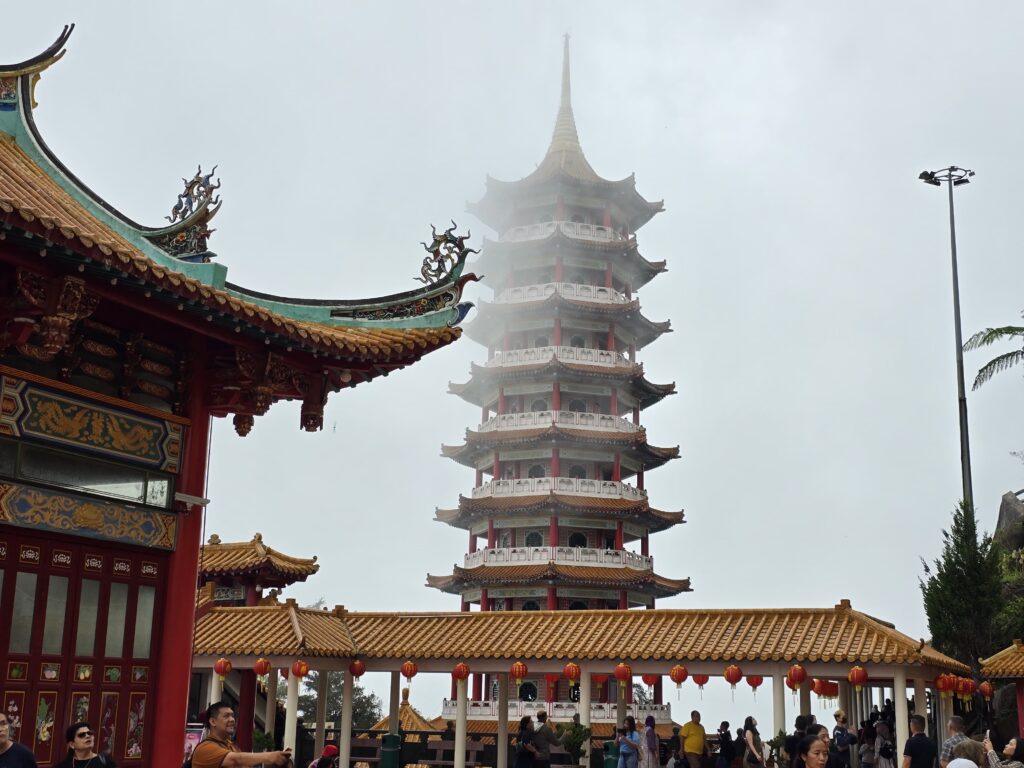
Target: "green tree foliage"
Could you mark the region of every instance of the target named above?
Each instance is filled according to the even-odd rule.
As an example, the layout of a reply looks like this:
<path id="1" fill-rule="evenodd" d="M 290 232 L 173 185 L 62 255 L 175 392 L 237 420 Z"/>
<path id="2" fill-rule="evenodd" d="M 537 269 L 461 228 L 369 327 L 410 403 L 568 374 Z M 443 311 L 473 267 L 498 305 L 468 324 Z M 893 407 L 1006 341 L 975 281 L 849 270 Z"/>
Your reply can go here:
<path id="1" fill-rule="evenodd" d="M 313 727 L 316 720 L 318 675 L 328 674 L 328 688 L 326 713 L 328 722 L 340 723 L 343 694 L 343 673 L 323 673 L 312 671 L 302 680 L 298 701 L 299 716 L 307 727 Z M 376 694 L 366 691 L 357 683 L 354 687 L 353 727 L 357 729 L 369 728 L 382 718 L 382 701 Z M 278 687 L 278 699 L 285 702 L 287 695 L 287 681 L 281 680 Z"/>
<path id="2" fill-rule="evenodd" d="M 976 670 L 978 659 L 987 657 L 999 649 L 995 620 L 1003 604 L 999 550 L 988 533 L 979 536 L 974 510 L 962 502 L 954 512 L 949 530 L 943 530 L 943 545 L 941 554 L 931 567 L 922 559 L 925 576 L 920 583 L 933 644 L 935 648 L 970 665 Z"/>
<path id="3" fill-rule="evenodd" d="M 1024 327 L 1012 326 L 1007 326 L 996 328 L 988 328 L 973 335 L 964 345 L 964 351 L 971 351 L 990 346 L 997 342 L 1009 340 L 1021 344 L 1022 348 L 999 355 L 988 362 L 978 372 L 972 388 L 976 390 L 995 375 L 1024 362 Z"/>

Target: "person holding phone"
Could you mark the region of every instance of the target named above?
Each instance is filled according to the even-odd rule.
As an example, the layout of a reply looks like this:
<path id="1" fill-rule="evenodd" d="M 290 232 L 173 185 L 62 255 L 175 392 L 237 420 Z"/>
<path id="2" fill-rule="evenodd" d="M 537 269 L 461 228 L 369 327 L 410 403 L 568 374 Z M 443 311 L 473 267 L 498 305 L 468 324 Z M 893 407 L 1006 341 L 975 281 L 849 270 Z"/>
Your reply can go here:
<path id="1" fill-rule="evenodd" d="M 619 747 L 618 768 L 638 768 L 638 755 L 641 735 L 637 732 L 635 719 L 631 716 L 626 716 L 624 720 L 624 726 L 619 729 L 616 741 Z"/>
<path id="2" fill-rule="evenodd" d="M 253 753 L 240 752 L 233 741 L 236 725 L 235 713 L 231 705 L 222 701 L 211 704 L 207 709 L 206 718 L 209 734 L 194 750 L 191 757 L 191 768 L 236 768 L 263 765 L 284 766 L 291 762 L 291 749 L 271 752 Z"/>
<path id="3" fill-rule="evenodd" d="M 991 741 L 987 736 L 983 743 L 983 747 L 986 753 L 990 768 L 1024 768 L 1024 739 L 1013 738 L 1008 741 L 1002 751 L 1002 760 L 993 748 Z"/>

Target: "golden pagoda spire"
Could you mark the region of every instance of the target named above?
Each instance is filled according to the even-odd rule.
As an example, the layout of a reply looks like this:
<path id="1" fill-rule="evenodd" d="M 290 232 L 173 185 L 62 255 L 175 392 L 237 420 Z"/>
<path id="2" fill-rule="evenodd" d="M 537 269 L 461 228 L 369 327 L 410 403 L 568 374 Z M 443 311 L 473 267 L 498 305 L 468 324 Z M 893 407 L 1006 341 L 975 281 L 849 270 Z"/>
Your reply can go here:
<path id="1" fill-rule="evenodd" d="M 561 83 L 561 97 L 551 142 L 542 165 L 547 166 L 553 163 L 574 175 L 584 177 L 597 178 L 596 174 L 590 166 L 583 154 L 578 135 L 571 102 L 569 37 L 567 33 L 564 37 L 563 59 Z"/>

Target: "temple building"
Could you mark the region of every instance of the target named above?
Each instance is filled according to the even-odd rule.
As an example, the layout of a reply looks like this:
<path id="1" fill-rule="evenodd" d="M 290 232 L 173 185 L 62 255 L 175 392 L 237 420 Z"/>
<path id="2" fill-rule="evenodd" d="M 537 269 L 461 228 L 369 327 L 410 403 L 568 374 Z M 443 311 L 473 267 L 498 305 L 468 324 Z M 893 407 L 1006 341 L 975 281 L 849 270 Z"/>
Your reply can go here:
<path id="1" fill-rule="evenodd" d="M 650 445 L 640 413 L 675 392 L 675 385 L 650 382 L 637 358 L 638 351 L 670 330 L 669 323 L 652 321 L 643 314 L 635 292 L 667 269 L 664 262 L 650 262 L 639 253 L 635 232 L 664 208 L 662 202 L 648 201 L 637 192 L 633 175 L 616 182 L 599 177 L 583 154 L 571 105 L 568 41 L 566 37 L 561 82 L 561 100 L 549 149 L 535 172 L 516 182 L 504 182 L 488 177 L 485 196 L 468 209 L 500 236 L 487 242 L 475 267 L 495 296 L 482 304 L 465 333 L 488 349 L 485 365 L 473 365 L 468 382 L 450 385 L 450 391 L 482 409 L 480 426 L 467 431 L 463 444 L 442 447 L 443 455 L 475 470 L 475 488 L 453 509 L 437 510 L 436 520 L 468 532 L 468 551 L 449 575 L 427 575 L 427 585 L 460 597 L 462 611 L 559 610 L 654 608 L 656 600 L 691 590 L 689 581 L 657 574 L 650 550 L 650 536 L 683 522 L 683 512 L 659 510 L 649 504 L 644 474 L 678 457 L 678 448 Z M 523 699 L 563 700 L 580 694 L 567 683 L 528 678 L 518 690 Z M 478 676 L 473 683 L 473 700 L 493 700 L 495 690 Z M 609 702 L 607 684 L 594 690 L 597 702 Z M 653 693 L 661 704 L 660 682 Z"/>
<path id="2" fill-rule="evenodd" d="M 220 208 L 219 179 L 198 169 L 180 192 L 168 190 L 170 216 L 155 228 L 135 223 L 86 186 L 47 146 L 35 121 L 36 91 L 41 74 L 63 57 L 71 26 L 45 52 L 16 64 L 0 66 L 0 616 L 0 690 L 12 737 L 32 750 L 41 767 L 63 758 L 66 723 L 87 719 L 98 731 L 98 750 L 111 753 L 119 765 L 177 768 L 181 763 L 190 674 L 211 417 L 230 417 L 241 437 L 278 401 L 297 400 L 301 429 L 320 430 L 329 395 L 391 373 L 456 340 L 468 306 L 459 300 L 466 281 L 464 240 L 448 231 L 435 237 L 426 260 L 421 252 L 409 263 L 422 288 L 369 300 L 294 299 L 253 291 L 228 282 L 226 267 L 209 248 L 210 222 Z M 309 567 L 264 552 L 256 540 L 252 561 L 226 562 L 213 577 L 212 601 L 250 606 L 255 582 L 266 588 L 309 572 Z"/>

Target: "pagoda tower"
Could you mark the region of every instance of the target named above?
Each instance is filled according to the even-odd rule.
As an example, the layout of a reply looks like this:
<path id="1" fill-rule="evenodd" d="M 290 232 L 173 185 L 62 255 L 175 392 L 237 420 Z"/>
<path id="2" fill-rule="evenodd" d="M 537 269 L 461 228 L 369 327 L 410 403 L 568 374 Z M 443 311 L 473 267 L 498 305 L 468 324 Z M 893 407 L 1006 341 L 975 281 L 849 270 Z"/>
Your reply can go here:
<path id="1" fill-rule="evenodd" d="M 500 236 L 484 243 L 477 270 L 494 293 L 493 301 L 481 301 L 478 314 L 465 333 L 488 348 L 486 364 L 472 366 L 469 382 L 450 385 L 450 391 L 482 409 L 481 425 L 467 431 L 463 445 L 441 447 L 443 455 L 476 470 L 475 488 L 454 509 L 437 511 L 437 520 L 468 532 L 468 554 L 450 575 L 426 577 L 429 586 L 460 596 L 462 610 L 524 610 L 653 608 L 657 599 L 690 590 L 689 581 L 657 575 L 649 549 L 649 535 L 683 522 L 683 512 L 663 512 L 649 506 L 644 473 L 678 457 L 678 449 L 650 446 L 640 420 L 641 411 L 675 392 L 675 385 L 649 382 L 636 352 L 670 330 L 669 322 L 653 322 L 643 315 L 635 291 L 666 270 L 664 262 L 650 262 L 639 254 L 635 232 L 663 209 L 663 203 L 646 201 L 636 190 L 633 176 L 614 182 L 598 176 L 582 152 L 571 104 L 568 37 L 565 38 L 561 98 L 550 147 L 536 171 L 516 182 L 488 178 L 485 196 L 468 210 Z M 474 680 L 473 699 L 481 699 L 481 681 Z M 548 701 L 558 691 L 545 690 Z"/>

